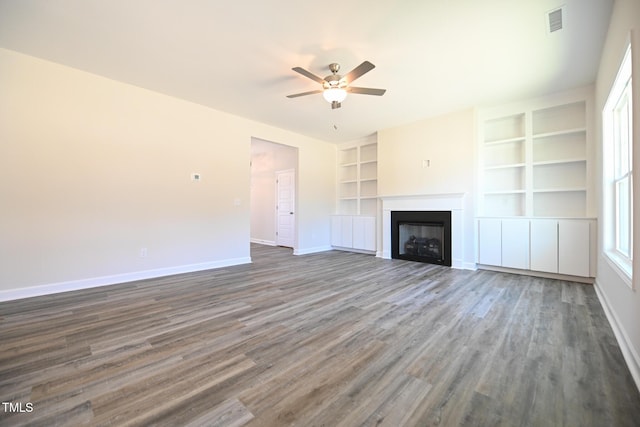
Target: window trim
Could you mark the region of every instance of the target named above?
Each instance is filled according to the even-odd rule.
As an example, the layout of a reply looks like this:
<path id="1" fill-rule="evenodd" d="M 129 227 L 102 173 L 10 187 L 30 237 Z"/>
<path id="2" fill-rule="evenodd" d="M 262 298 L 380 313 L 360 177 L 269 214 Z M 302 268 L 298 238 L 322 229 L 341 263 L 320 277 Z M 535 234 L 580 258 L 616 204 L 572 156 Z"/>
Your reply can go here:
<path id="1" fill-rule="evenodd" d="M 633 131 L 632 72 L 632 48 L 630 37 L 627 42 L 619 69 L 602 111 L 603 169 L 603 181 L 604 251 L 605 259 L 623 279 L 629 288 L 634 289 L 633 280 L 633 164 Z M 631 118 L 628 124 L 631 131 L 628 149 L 630 154 L 628 171 L 618 175 L 615 164 L 618 155 L 617 140 L 615 134 L 615 121 L 614 116 L 620 101 L 625 95 L 628 99 Z M 629 189 L 629 255 L 619 250 L 619 221 L 618 184 L 628 178 Z"/>

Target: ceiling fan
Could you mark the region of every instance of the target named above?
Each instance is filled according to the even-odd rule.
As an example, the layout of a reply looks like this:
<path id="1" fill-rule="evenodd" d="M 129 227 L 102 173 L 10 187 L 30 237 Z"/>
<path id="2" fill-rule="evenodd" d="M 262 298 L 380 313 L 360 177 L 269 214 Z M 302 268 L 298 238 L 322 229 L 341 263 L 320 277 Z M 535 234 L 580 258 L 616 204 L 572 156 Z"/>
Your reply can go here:
<path id="1" fill-rule="evenodd" d="M 289 95 L 286 97 L 291 98 L 314 94 L 322 93 L 324 98 L 330 103 L 332 109 L 340 108 L 342 103 L 346 97 L 347 93 L 361 94 L 381 96 L 386 92 L 386 89 L 380 89 L 357 87 L 349 86 L 353 81 L 375 68 L 373 64 L 368 61 L 364 62 L 345 75 L 343 76 L 339 75 L 340 65 L 336 63 L 332 63 L 328 66 L 332 74 L 322 78 L 300 67 L 295 67 L 291 69 L 309 78 L 322 85 L 322 89 L 305 92 Z"/>

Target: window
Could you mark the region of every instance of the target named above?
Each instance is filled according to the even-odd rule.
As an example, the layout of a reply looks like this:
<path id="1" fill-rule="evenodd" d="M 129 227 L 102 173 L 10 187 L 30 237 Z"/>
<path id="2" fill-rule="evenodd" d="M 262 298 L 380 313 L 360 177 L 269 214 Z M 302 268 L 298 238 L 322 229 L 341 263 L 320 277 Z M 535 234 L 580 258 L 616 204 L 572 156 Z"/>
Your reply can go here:
<path id="1" fill-rule="evenodd" d="M 631 46 L 629 45 L 603 111 L 603 135 L 605 183 L 605 228 L 608 256 L 630 279 L 632 270 L 631 263 L 633 255 L 633 168 L 632 97 Z"/>

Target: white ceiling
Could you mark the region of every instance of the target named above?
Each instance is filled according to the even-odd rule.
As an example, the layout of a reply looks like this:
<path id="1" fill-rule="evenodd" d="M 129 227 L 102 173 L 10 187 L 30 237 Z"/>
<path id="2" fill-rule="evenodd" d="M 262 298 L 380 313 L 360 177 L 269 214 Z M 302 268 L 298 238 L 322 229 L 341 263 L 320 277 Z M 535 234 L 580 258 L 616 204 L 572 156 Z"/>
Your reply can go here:
<path id="1" fill-rule="evenodd" d="M 359 138 L 376 131 L 465 108 L 511 101 L 593 83 L 614 0 L 350 0 L 320 3 L 297 0 L 0 0 L 0 46 L 111 78 L 317 138 L 337 142 Z M 341 108 L 333 111 L 320 94 L 290 99 L 286 95 L 320 88 L 318 84 L 290 70 L 298 65 L 324 78 L 331 62 L 341 63 L 343 75 L 366 59 L 377 67 L 357 80 L 356 86 L 388 89 L 383 97 L 350 94 Z M 565 4 L 565 28 L 559 32 L 547 34 L 545 12 Z"/>

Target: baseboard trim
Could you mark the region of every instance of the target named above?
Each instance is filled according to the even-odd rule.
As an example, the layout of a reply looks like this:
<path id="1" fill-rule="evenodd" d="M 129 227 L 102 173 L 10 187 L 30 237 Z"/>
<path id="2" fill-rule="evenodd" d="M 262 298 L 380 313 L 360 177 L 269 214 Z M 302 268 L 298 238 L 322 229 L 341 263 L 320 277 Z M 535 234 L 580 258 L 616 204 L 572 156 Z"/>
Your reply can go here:
<path id="1" fill-rule="evenodd" d="M 466 270 L 476 271 L 477 270 L 477 266 L 475 262 L 463 262 L 463 266 L 462 268 Z"/>
<path id="2" fill-rule="evenodd" d="M 317 246 L 319 247 L 315 247 L 300 249 L 294 249 L 293 254 L 296 255 L 302 255 L 328 251 L 332 250 L 332 246 Z"/>
<path id="3" fill-rule="evenodd" d="M 631 344 L 631 341 L 619 321 L 606 296 L 602 290 L 597 278 L 594 284 L 594 288 L 597 296 L 608 320 L 611 326 L 617 341 L 637 388 L 640 392 L 640 357 Z"/>
<path id="4" fill-rule="evenodd" d="M 178 266 L 120 274 L 54 283 L 23 288 L 6 290 L 0 291 L 0 302 L 9 301 L 33 297 L 60 293 L 111 285 L 178 274 L 187 273 L 244 264 L 251 263 L 251 257 L 241 257 L 216 261 Z"/>
<path id="5" fill-rule="evenodd" d="M 560 280 L 589 284 L 594 284 L 594 278 L 590 277 L 585 277 L 562 274 L 541 272 L 532 270 L 525 270 L 481 264 L 476 264 L 477 269 L 486 270 L 516 274 Z"/>
<path id="6" fill-rule="evenodd" d="M 360 249 L 351 248 L 336 246 L 332 246 L 331 249 L 333 250 L 337 250 L 345 252 L 359 253 L 369 255 L 375 255 L 375 251 Z"/>
<path id="7" fill-rule="evenodd" d="M 260 244 L 270 246 L 276 246 L 276 242 L 274 241 L 259 239 L 251 238 L 250 241 L 252 243 Z"/>

